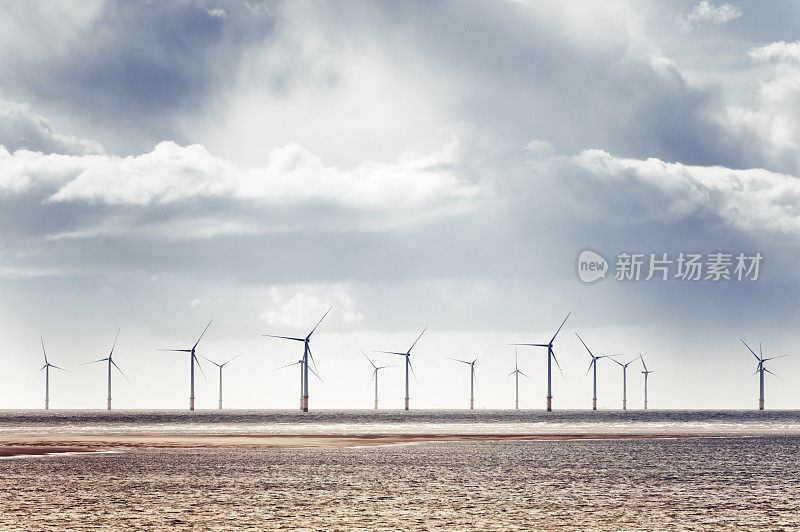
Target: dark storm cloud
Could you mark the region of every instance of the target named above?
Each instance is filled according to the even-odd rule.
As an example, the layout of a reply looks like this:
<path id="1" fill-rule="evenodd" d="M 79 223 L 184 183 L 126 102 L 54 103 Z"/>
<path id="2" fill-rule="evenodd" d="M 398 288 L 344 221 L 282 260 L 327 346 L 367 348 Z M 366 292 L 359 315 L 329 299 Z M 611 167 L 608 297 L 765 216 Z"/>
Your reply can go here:
<path id="1" fill-rule="evenodd" d="M 44 54 L 22 52 L 8 57 L 0 73 L 0 86 L 6 95 L 45 106 L 57 102 L 61 112 L 74 116 L 76 121 L 103 127 L 116 132 L 104 142 L 129 153 L 151 148 L 155 140 L 170 139 L 185 141 L 180 127 L 175 127 L 174 120 L 182 115 L 195 113 L 214 92 L 230 86 L 234 82 L 241 55 L 250 43 L 267 35 L 274 24 L 268 9 L 256 9 L 262 3 L 253 1 L 252 5 L 231 1 L 125 2 L 105 1 L 87 25 L 57 48 L 47 48 L 46 28 L 39 28 L 24 9 L 15 13 L 16 22 L 32 32 L 38 31 Z M 226 16 L 215 16 L 215 9 L 224 11 Z M 134 139 L 133 146 L 125 140 Z"/>

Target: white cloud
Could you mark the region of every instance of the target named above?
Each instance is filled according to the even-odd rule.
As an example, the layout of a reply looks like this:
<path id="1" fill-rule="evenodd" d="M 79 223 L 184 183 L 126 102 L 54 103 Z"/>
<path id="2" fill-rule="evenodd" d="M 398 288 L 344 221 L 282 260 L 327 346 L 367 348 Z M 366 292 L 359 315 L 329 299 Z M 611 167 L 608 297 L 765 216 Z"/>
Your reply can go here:
<path id="1" fill-rule="evenodd" d="M 332 314 L 337 315 L 347 323 L 355 323 L 363 320 L 363 316 L 357 311 L 354 299 L 350 296 L 342 286 L 336 285 L 332 287 L 316 287 L 312 286 L 290 287 L 271 287 L 269 291 L 272 301 L 270 307 L 262 313 L 261 318 L 269 324 L 288 327 L 312 328 L 328 309 L 332 307 Z M 328 319 L 336 317 L 330 315 Z"/>
<path id="2" fill-rule="evenodd" d="M 701 0 L 692 10 L 689 14 L 678 18 L 678 23 L 684 31 L 688 31 L 705 23 L 720 24 L 725 23 L 742 16 L 742 11 L 737 7 L 731 4 L 723 4 L 716 7 L 707 0 Z"/>
<path id="3" fill-rule="evenodd" d="M 207 15 L 218 18 L 227 18 L 228 15 L 224 9 L 220 8 L 215 8 L 207 11 Z"/>
<path id="4" fill-rule="evenodd" d="M 98 154 L 104 153 L 103 147 L 99 142 L 81 139 L 76 137 L 55 132 L 49 122 L 43 117 L 30 109 L 29 105 L 0 100 L 0 145 L 12 151 L 23 149 L 46 153 L 55 153 L 79 155 Z"/>
<path id="5" fill-rule="evenodd" d="M 655 158 L 643 160 L 620 158 L 601 150 L 587 150 L 567 160 L 585 171 L 582 175 L 584 184 L 592 182 L 613 188 L 623 201 L 630 199 L 631 212 L 650 220 L 669 222 L 696 214 L 713 214 L 737 229 L 758 232 L 762 231 L 786 233 L 800 237 L 800 179 L 793 176 L 757 169 L 733 169 L 716 166 L 696 166 L 665 162 Z M 616 211 L 607 215 L 623 217 L 630 213 Z M 644 197 L 647 205 L 640 205 Z M 639 193 L 644 187 L 646 194 Z"/>
<path id="6" fill-rule="evenodd" d="M 471 210 L 485 190 L 482 186 L 461 179 L 456 175 L 459 162 L 459 144 L 454 141 L 438 151 L 428 154 L 404 153 L 393 163 L 365 162 L 349 169 L 325 165 L 318 157 L 299 146 L 291 144 L 272 151 L 266 164 L 255 167 L 242 167 L 211 154 L 201 145 L 180 146 L 172 142 L 161 142 L 151 152 L 136 156 L 123 157 L 100 155 L 75 156 L 52 154 L 46 155 L 25 150 L 12 153 L 0 146 L 0 192 L 21 193 L 36 187 L 56 189 L 46 198 L 49 203 L 82 203 L 127 206 L 140 209 L 194 202 L 239 202 L 244 208 L 233 208 L 222 214 L 203 211 L 190 220 L 184 219 L 186 232 L 181 231 L 180 222 L 173 227 L 190 238 L 227 234 L 310 228 L 321 222 L 326 230 L 349 228 L 395 229 Z M 99 226 L 68 231 L 61 235 L 76 237 L 125 232 L 126 227 Z M 329 213 L 304 220 L 293 214 L 293 210 L 311 208 Z M 146 229 L 139 219 L 137 231 Z"/>
<path id="7" fill-rule="evenodd" d="M 800 41 L 790 42 L 781 41 L 754 48 L 747 53 L 751 58 L 758 61 L 781 60 L 800 60 Z"/>

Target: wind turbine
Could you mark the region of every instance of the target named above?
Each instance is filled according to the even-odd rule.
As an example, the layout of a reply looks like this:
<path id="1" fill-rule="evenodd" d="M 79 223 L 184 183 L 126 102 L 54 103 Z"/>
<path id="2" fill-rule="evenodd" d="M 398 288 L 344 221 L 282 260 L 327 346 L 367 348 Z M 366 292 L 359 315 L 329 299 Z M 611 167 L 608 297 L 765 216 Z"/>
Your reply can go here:
<path id="1" fill-rule="evenodd" d="M 759 410 L 764 410 L 764 372 L 777 376 L 779 376 L 765 368 L 764 364 L 766 361 L 784 357 L 789 355 L 782 355 L 768 358 L 764 358 L 760 342 L 759 345 L 759 355 L 756 355 L 754 351 L 740 338 L 742 342 L 758 361 L 757 368 L 755 373 L 759 373 L 760 381 L 760 389 Z"/>
<path id="2" fill-rule="evenodd" d="M 49 370 L 52 366 L 52 368 L 59 369 L 63 371 L 69 371 L 65 369 L 49 363 L 46 353 L 43 338 L 41 339 L 45 364 L 40 370 L 45 370 L 46 376 L 46 381 L 45 410 L 49 410 Z"/>
<path id="3" fill-rule="evenodd" d="M 222 374 L 223 367 L 231 362 L 242 355 L 241 354 L 236 356 L 221 364 L 214 361 L 204 356 L 205 359 L 219 368 L 219 405 L 218 409 L 222 410 L 223 387 Z"/>
<path id="4" fill-rule="evenodd" d="M 362 355 L 368 360 L 373 367 L 372 377 L 370 378 L 370 384 L 374 378 L 375 384 L 375 394 L 374 407 L 377 411 L 378 407 L 378 370 L 383 369 L 396 366 L 397 365 L 380 366 L 376 366 L 368 356 L 362 351 Z"/>
<path id="5" fill-rule="evenodd" d="M 303 356 L 301 360 L 301 371 L 303 376 L 301 386 L 301 410 L 307 412 L 309 407 L 308 403 L 309 393 L 308 383 L 309 359 L 315 364 L 310 348 L 310 339 L 312 335 L 333 307 L 330 307 L 324 314 L 320 320 L 308 334 L 305 338 L 288 337 L 273 335 L 264 335 L 262 336 L 298 341 L 304 343 L 304 349 Z M 311 371 L 319 377 L 316 372 Z"/>
<path id="6" fill-rule="evenodd" d="M 515 375 L 515 409 L 519 409 L 519 375 L 522 375 L 532 380 L 534 380 L 518 368 L 518 357 L 517 348 L 515 348 L 515 370 L 506 375 L 506 378 L 512 375 Z"/>
<path id="7" fill-rule="evenodd" d="M 623 403 L 622 410 L 625 411 L 626 409 L 626 374 L 627 368 L 632 362 L 641 357 L 637 357 L 632 360 L 624 364 L 612 358 L 613 361 L 622 367 L 623 373 Z"/>
<path id="8" fill-rule="evenodd" d="M 190 389 L 189 410 L 193 412 L 195 399 L 194 388 L 194 375 L 195 361 L 203 374 L 205 376 L 196 354 L 196 348 L 200 341 L 211 324 L 210 320 L 206 327 L 194 345 L 189 349 L 158 349 L 162 351 L 181 352 L 190 353 Z"/>
<path id="9" fill-rule="evenodd" d="M 592 360 L 591 361 L 587 370 L 587 374 L 589 370 L 593 370 L 593 405 L 592 409 L 597 411 L 597 360 L 604 358 L 610 358 L 610 355 L 604 355 L 596 356 L 590 351 L 588 347 L 576 331 L 576 335 L 586 349 Z"/>
<path id="10" fill-rule="evenodd" d="M 551 375 L 552 362 L 554 359 L 563 377 L 563 373 L 553 351 L 553 343 L 557 335 L 571 314 L 571 310 L 561 324 L 554 335 L 547 344 L 536 344 L 528 343 L 512 344 L 510 345 L 521 346 L 546 347 L 548 351 L 547 376 L 547 410 L 548 412 L 552 410 L 552 398 Z"/>
<path id="11" fill-rule="evenodd" d="M 409 370 L 414 371 L 410 361 L 411 352 L 413 348 L 427 329 L 427 325 L 408 350 L 406 353 L 399 352 L 377 351 L 381 353 L 399 355 L 405 357 L 405 410 L 409 411 Z M 414 375 L 416 380 L 415 373 Z"/>
<path id="12" fill-rule="evenodd" d="M 115 367 L 127 380 L 127 376 L 122 371 L 113 359 L 113 354 L 119 333 L 119 329 L 118 331 L 108 357 L 85 363 L 83 365 L 102 362 L 107 362 L 108 370 L 108 387 L 107 406 L 107 410 L 111 410 L 112 394 L 112 366 Z"/>
<path id="13" fill-rule="evenodd" d="M 645 363 L 642 355 L 639 356 L 642 362 L 644 370 L 641 372 L 644 376 L 644 410 L 647 410 L 648 406 L 647 392 L 648 374 L 655 372 L 652 370 L 648 370 Z"/>
<path id="14" fill-rule="evenodd" d="M 479 357 L 476 357 L 472 362 L 453 358 L 449 357 L 444 357 L 450 360 L 466 364 L 466 365 L 470 366 L 470 410 L 474 409 L 474 386 L 476 382 L 475 369 L 475 363 Z"/>

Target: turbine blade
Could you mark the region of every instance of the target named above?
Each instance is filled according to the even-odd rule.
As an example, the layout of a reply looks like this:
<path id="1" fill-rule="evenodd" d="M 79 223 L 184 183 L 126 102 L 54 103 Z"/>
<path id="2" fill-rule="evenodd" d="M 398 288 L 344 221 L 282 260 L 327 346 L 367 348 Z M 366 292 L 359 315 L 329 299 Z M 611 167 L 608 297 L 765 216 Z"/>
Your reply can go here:
<path id="1" fill-rule="evenodd" d="M 772 375 L 782 379 L 780 376 L 765 368 L 764 367 L 764 371 L 771 374 Z"/>
<path id="2" fill-rule="evenodd" d="M 86 365 L 95 363 L 99 362 L 103 362 L 109 360 L 109 358 L 107 357 L 105 358 L 104 358 L 96 360 L 83 363 L 80 365 Z"/>
<path id="3" fill-rule="evenodd" d="M 368 360 L 373 367 L 373 368 L 377 369 L 377 367 L 371 359 L 365 354 L 363 350 L 361 350 L 362 355 Z"/>
<path id="4" fill-rule="evenodd" d="M 504 378 L 508 378 L 510 376 L 515 374 L 519 370 L 514 370 L 516 371 L 513 371 L 506 375 Z"/>
<path id="5" fill-rule="evenodd" d="M 201 334 L 196 343 L 194 344 L 193 349 L 195 349 L 206 332 L 210 326 L 213 320 L 210 320 L 203 332 Z"/>
<path id="6" fill-rule="evenodd" d="M 413 348 L 422 336 L 426 331 L 427 330 L 427 326 L 426 326 L 414 342 L 411 346 L 408 351 L 409 354 Z"/>
<path id="7" fill-rule="evenodd" d="M 332 308 L 332 305 L 325 313 L 319 321 L 307 336 L 307 338 L 310 338 L 311 336 L 315 331 L 324 319 L 328 314 Z"/>
<path id="8" fill-rule="evenodd" d="M 305 342 L 305 339 L 303 338 L 289 337 L 273 335 L 265 334 L 261 336 L 268 337 L 284 339 L 292 340 L 296 341 Z"/>
<path id="9" fill-rule="evenodd" d="M 554 352 L 554 351 L 551 350 L 553 355 L 553 358 L 561 374 L 563 379 L 566 380 L 565 376 L 561 367 Z"/>
<path id="10" fill-rule="evenodd" d="M 578 337 L 580 341 L 586 349 L 589 354 L 594 358 L 594 356 L 593 354 L 585 343 L 582 339 L 578 334 L 579 333 L 575 332 L 576 336 Z"/>
<path id="11" fill-rule="evenodd" d="M 130 380 L 127 376 L 116 363 L 112 360 L 111 359 L 111 364 L 115 367 L 120 374 L 122 374 L 125 379 L 130 382 Z"/>
<path id="12" fill-rule="evenodd" d="M 529 379 L 533 381 L 534 380 L 533 378 L 529 376 L 525 373 L 521 371 L 519 371 L 520 374 Z"/>
<path id="13" fill-rule="evenodd" d="M 70 370 L 64 368 L 51 364 L 49 364 L 50 367 L 64 371 L 71 372 Z"/>
<path id="14" fill-rule="evenodd" d="M 395 352 L 381 351 L 375 351 L 376 353 L 393 354 L 402 356 L 406 356 L 406 353 Z"/>
<path id="15" fill-rule="evenodd" d="M 276 369 L 276 371 L 282 369 L 302 363 L 301 361 L 297 361 L 289 364 L 287 364 Z"/>
<path id="16" fill-rule="evenodd" d="M 113 352 L 115 348 L 115 346 L 117 342 L 120 331 L 120 329 L 118 329 L 118 330 L 113 343 L 112 346 L 109 356 L 110 358 L 113 354 Z"/>
<path id="17" fill-rule="evenodd" d="M 589 364 L 586 374 L 588 374 L 590 370 L 591 371 L 593 363 L 594 364 L 596 364 L 596 358 L 593 358 Z"/>
<path id="18" fill-rule="evenodd" d="M 222 364 L 221 366 L 224 366 L 228 364 L 243 355 L 241 354 L 239 354 L 235 356 Z"/>
<path id="19" fill-rule="evenodd" d="M 321 377 L 313 368 L 309 366 L 309 371 L 310 371 L 321 381 L 319 382 L 324 382 L 324 381 Z"/>
<path id="20" fill-rule="evenodd" d="M 310 345 L 308 345 L 308 353 L 311 360 L 313 366 L 316 371 L 318 369 L 316 365 L 315 360 L 313 356 L 313 354 L 310 348 Z"/>
<path id="21" fill-rule="evenodd" d="M 751 349 L 749 345 L 745 343 L 743 339 L 740 338 L 740 340 L 745 346 L 753 355 L 757 360 L 761 360 L 760 359 L 756 353 Z"/>
<path id="22" fill-rule="evenodd" d="M 209 358 L 202 355 L 201 356 L 201 357 L 218 367 L 221 367 L 222 365 L 217 363 Z"/>
<path id="23" fill-rule="evenodd" d="M 646 365 L 644 361 L 643 354 L 640 354 L 640 357 L 639 357 L 641 360 L 645 371 L 647 371 L 647 369 Z"/>
<path id="24" fill-rule="evenodd" d="M 549 347 L 549 345 L 547 344 L 543 344 L 523 343 L 514 343 L 508 345 L 515 346 L 526 346 L 545 347 Z"/>
<path id="25" fill-rule="evenodd" d="M 442 357 L 453 361 L 454 361 L 462 363 L 469 365 L 471 365 L 471 363 L 467 361 L 462 360 L 453 358 L 451 357 Z"/>
<path id="26" fill-rule="evenodd" d="M 189 353 L 193 350 L 189 349 L 156 349 L 160 351 L 177 352 L 189 352 Z"/>
<path id="27" fill-rule="evenodd" d="M 772 360 L 780 358 L 788 357 L 790 355 L 781 355 L 777 356 L 763 359 L 765 361 Z"/>
<path id="28" fill-rule="evenodd" d="M 413 366 L 411 362 L 410 357 L 408 357 L 408 363 L 415 381 L 418 385 L 419 383 L 419 382 L 415 373 Z"/>
<path id="29" fill-rule="evenodd" d="M 201 372 L 205 381 L 207 382 L 207 378 L 198 358 L 196 355 L 192 355 L 193 359 L 193 360 L 197 362 L 197 365 Z"/>
<path id="30" fill-rule="evenodd" d="M 47 358 L 46 353 L 45 346 L 43 341 L 43 337 L 42 336 L 41 340 L 43 351 L 45 362 L 47 364 L 49 363 Z"/>
<path id="31" fill-rule="evenodd" d="M 567 315 L 562 323 L 559 327 L 556 332 L 552 338 L 550 342 L 552 345 L 552 343 L 555 339 L 557 335 L 560 331 L 563 326 L 571 314 L 571 310 Z"/>

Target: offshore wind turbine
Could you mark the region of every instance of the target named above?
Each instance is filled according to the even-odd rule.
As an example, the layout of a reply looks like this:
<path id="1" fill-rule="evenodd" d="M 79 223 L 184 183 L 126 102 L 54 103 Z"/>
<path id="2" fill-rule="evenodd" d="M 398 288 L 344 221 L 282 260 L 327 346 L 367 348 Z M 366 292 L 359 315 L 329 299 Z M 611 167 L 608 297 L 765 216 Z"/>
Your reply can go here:
<path id="1" fill-rule="evenodd" d="M 69 371 L 50 363 L 47 357 L 45 348 L 43 338 L 41 339 L 45 364 L 40 370 L 45 370 L 46 376 L 45 399 L 45 410 L 49 410 L 49 371 L 50 367 L 64 371 Z"/>
<path id="2" fill-rule="evenodd" d="M 612 358 L 613 361 L 622 367 L 623 373 L 623 401 L 622 410 L 625 411 L 626 409 L 626 396 L 627 392 L 626 381 L 626 375 L 627 367 L 638 358 L 638 356 L 627 363 L 624 364 Z M 639 355 L 642 356 L 642 354 Z"/>
<path id="3" fill-rule="evenodd" d="M 444 357 L 450 360 L 465 364 L 470 366 L 470 410 L 474 409 L 474 386 L 476 382 L 475 369 L 475 363 L 479 357 L 476 357 L 472 362 L 453 358 L 449 357 Z"/>
<path id="4" fill-rule="evenodd" d="M 218 409 L 222 410 L 223 389 L 223 385 L 222 372 L 224 366 L 225 366 L 237 358 L 241 356 L 241 354 L 236 356 L 221 364 L 214 361 L 204 356 L 205 359 L 219 368 L 219 398 Z"/>
<path id="5" fill-rule="evenodd" d="M 652 370 L 648 370 L 643 358 L 643 355 L 639 355 L 642 362 L 644 370 L 641 372 L 644 376 L 644 410 L 647 410 L 648 406 L 648 401 L 647 397 L 648 389 L 648 374 L 655 372 Z"/>
<path id="6" fill-rule="evenodd" d="M 589 370 L 593 370 L 593 396 L 592 409 L 597 411 L 597 360 L 604 358 L 610 358 L 610 355 L 604 355 L 596 356 L 590 351 L 588 347 L 576 331 L 576 335 L 586 349 L 591 358 L 591 361 L 587 370 L 587 374 Z"/>
<path id="7" fill-rule="evenodd" d="M 551 377 L 552 361 L 555 360 L 557 366 L 563 377 L 563 373 L 553 351 L 553 342 L 563 326 L 571 314 L 571 310 L 565 318 L 553 336 L 547 344 L 536 344 L 528 343 L 512 344 L 510 345 L 521 346 L 546 347 L 548 351 L 547 366 L 547 410 L 548 412 L 552 410 L 552 398 Z"/>
<path id="8" fill-rule="evenodd" d="M 413 371 L 413 366 L 411 365 L 410 358 L 411 352 L 413 348 L 427 329 L 427 325 L 411 346 L 405 353 L 399 352 L 377 351 L 381 353 L 399 355 L 405 357 L 405 410 L 409 411 L 409 370 Z M 415 373 L 414 375 L 416 380 Z"/>
<path id="9" fill-rule="evenodd" d="M 301 410 L 307 413 L 309 406 L 308 401 L 309 395 L 308 378 L 309 364 L 309 358 L 315 364 L 310 348 L 310 339 L 312 335 L 333 307 L 330 307 L 305 338 L 289 337 L 265 334 L 263 336 L 303 342 L 304 346 L 303 356 L 301 360 L 302 383 L 301 396 Z M 313 373 L 319 377 L 317 373 L 312 370 Z"/>
<path id="10" fill-rule="evenodd" d="M 209 322 L 194 345 L 189 349 L 159 349 L 160 351 L 181 352 L 190 353 L 190 387 L 189 410 L 192 411 L 194 410 L 195 395 L 194 390 L 194 377 L 195 361 L 203 374 L 205 376 L 196 354 L 196 348 L 200 341 L 211 324 L 211 320 Z"/>
<path id="11" fill-rule="evenodd" d="M 362 355 L 368 360 L 373 367 L 373 372 L 370 380 L 370 384 L 374 378 L 375 384 L 375 391 L 374 408 L 378 410 L 378 373 L 380 369 L 383 369 L 396 366 L 397 365 L 380 366 L 376 366 L 370 358 L 362 351 Z"/>
<path id="12" fill-rule="evenodd" d="M 506 375 L 506 378 L 512 375 L 515 375 L 515 409 L 519 409 L 519 375 L 522 375 L 532 380 L 534 380 L 518 368 L 518 357 L 517 348 L 515 348 L 515 370 Z"/>
<path id="13" fill-rule="evenodd" d="M 742 342 L 758 361 L 757 368 L 755 372 L 759 374 L 760 388 L 759 410 L 764 410 L 764 372 L 777 376 L 779 376 L 765 368 L 764 364 L 766 361 L 784 357 L 789 355 L 782 355 L 768 358 L 764 358 L 760 342 L 759 344 L 759 355 L 756 355 L 754 351 L 740 338 Z"/>
<path id="14" fill-rule="evenodd" d="M 107 362 L 107 388 L 108 392 L 107 399 L 107 410 L 111 410 L 112 394 L 112 366 L 115 368 L 127 379 L 127 377 L 112 358 L 115 347 L 120 332 L 118 328 L 118 331 L 109 354 L 107 357 L 85 363 L 83 365 L 102 362 Z"/>

